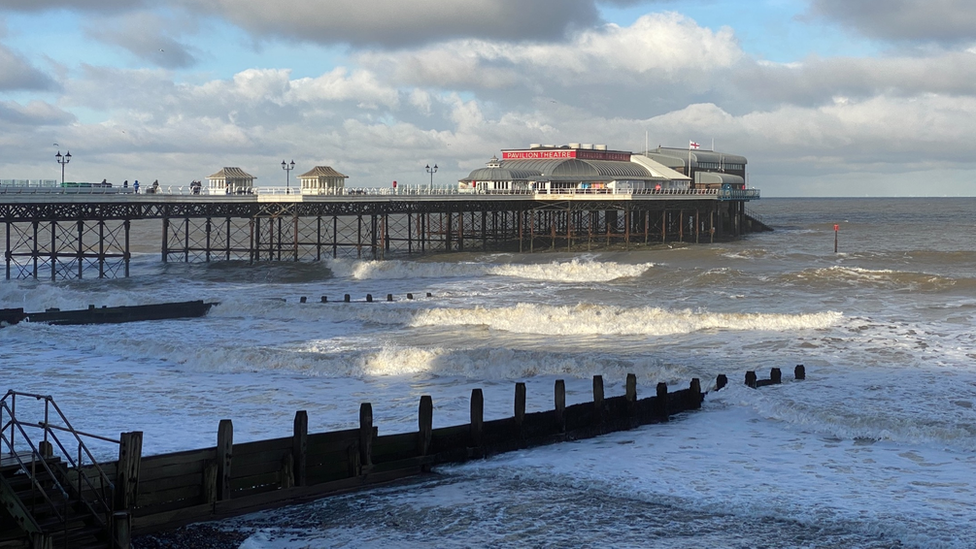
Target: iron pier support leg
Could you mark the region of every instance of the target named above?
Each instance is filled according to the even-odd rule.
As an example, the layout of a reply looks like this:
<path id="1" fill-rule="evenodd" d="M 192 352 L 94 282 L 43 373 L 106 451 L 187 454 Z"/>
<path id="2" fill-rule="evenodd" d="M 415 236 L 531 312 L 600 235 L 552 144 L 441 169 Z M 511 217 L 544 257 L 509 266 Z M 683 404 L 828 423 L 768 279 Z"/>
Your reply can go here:
<path id="1" fill-rule="evenodd" d="M 169 225 L 169 217 L 164 217 L 163 219 L 162 228 L 161 259 L 164 264 L 168 262 L 168 247 Z"/>

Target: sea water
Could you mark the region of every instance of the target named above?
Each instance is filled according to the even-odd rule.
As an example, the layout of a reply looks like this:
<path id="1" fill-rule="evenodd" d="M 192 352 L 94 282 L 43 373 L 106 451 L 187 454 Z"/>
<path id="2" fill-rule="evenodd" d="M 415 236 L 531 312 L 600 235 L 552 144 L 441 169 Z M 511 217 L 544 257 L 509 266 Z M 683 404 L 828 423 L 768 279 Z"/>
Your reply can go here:
<path id="1" fill-rule="evenodd" d="M 214 446 L 219 419 L 233 419 L 236 443 L 289 435 L 295 410 L 308 411 L 310 432 L 355 428 L 360 402 L 370 402 L 380 434 L 415 431 L 420 396 L 432 395 L 435 427 L 467 423 L 471 389 L 484 389 L 486 420 L 512 416 L 515 381 L 527 382 L 529 411 L 551 410 L 554 380 L 565 379 L 568 405 L 591 400 L 592 375 L 603 375 L 608 396 L 623 394 L 626 374 L 637 374 L 639 396 L 649 396 L 662 380 L 677 390 L 697 376 L 709 392 L 701 410 L 659 425 L 437 469 L 429 478 L 220 523 L 251 534 L 242 549 L 333 547 L 642 547 L 976 548 L 976 199 L 765 199 L 748 207 L 776 230 L 727 243 L 671 244 L 580 253 L 448 254 L 377 261 L 338 259 L 314 263 L 161 264 L 158 227 L 135 224 L 133 272 L 130 279 L 0 283 L 1 307 L 70 309 L 196 299 L 220 302 L 205 318 L 99 326 L 18 325 L 0 330 L 1 388 L 52 395 L 76 429 L 107 436 L 141 429 L 145 455 Z M 782 368 L 786 384 L 753 390 L 741 384 L 747 369 L 766 377 L 771 367 Z M 369 292 L 376 303 L 333 303 L 346 293 L 361 302 Z M 794 365 L 805 364 L 807 381 L 792 382 Z M 732 380 L 721 392 L 712 391 L 718 373 Z M 95 444 L 95 451 L 111 460 L 117 450 Z"/>

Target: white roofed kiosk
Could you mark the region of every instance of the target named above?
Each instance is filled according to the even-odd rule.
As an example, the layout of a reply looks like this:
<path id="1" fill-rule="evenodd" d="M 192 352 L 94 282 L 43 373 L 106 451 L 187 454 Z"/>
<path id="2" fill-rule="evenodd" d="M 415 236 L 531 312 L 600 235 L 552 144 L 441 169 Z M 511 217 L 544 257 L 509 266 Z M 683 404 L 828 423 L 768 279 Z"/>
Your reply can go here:
<path id="1" fill-rule="evenodd" d="M 329 166 L 316 166 L 315 168 L 299 176 L 301 187 L 301 193 L 311 195 L 329 194 L 331 195 L 342 194 L 345 186 L 345 180 L 349 177 L 341 173 Z"/>
<path id="2" fill-rule="evenodd" d="M 240 167 L 225 167 L 218 172 L 207 177 L 208 181 L 208 190 L 207 194 L 252 194 L 253 190 L 255 177 L 245 172 Z"/>

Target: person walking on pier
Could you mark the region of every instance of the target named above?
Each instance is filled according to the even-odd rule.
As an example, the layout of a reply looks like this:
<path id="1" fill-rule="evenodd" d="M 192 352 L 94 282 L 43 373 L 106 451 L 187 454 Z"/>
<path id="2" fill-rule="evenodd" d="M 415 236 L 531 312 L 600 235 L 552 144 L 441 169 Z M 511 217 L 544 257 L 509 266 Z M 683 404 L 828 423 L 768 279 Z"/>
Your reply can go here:
<path id="1" fill-rule="evenodd" d="M 135 180 L 133 186 L 134 191 L 137 195 L 139 193 L 139 189 L 140 185 L 138 181 L 139 180 Z"/>

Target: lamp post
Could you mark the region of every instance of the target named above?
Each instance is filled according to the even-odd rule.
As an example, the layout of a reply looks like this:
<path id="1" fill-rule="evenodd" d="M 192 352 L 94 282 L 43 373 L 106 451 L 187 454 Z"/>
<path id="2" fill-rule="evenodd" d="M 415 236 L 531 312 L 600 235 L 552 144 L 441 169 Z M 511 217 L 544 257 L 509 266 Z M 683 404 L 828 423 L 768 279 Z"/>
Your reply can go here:
<path id="1" fill-rule="evenodd" d="M 286 171 L 286 194 L 290 194 L 290 171 L 294 169 L 296 163 L 292 160 L 289 165 L 283 160 L 281 164 L 282 169 Z"/>
<path id="2" fill-rule="evenodd" d="M 61 182 L 62 188 L 64 185 L 64 166 L 71 161 L 71 155 L 69 150 L 66 155 L 62 155 L 59 150 L 56 156 L 56 160 L 61 166 Z"/>
<path id="3" fill-rule="evenodd" d="M 428 188 L 428 192 L 429 194 L 432 190 L 432 186 L 433 174 L 437 172 L 438 168 L 439 167 L 435 164 L 432 169 L 429 165 L 429 164 L 425 166 L 426 172 L 430 174 L 430 183 Z"/>

